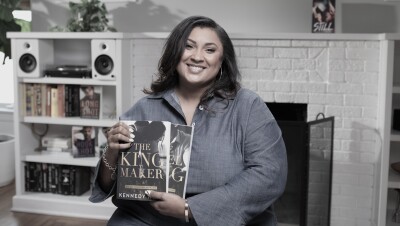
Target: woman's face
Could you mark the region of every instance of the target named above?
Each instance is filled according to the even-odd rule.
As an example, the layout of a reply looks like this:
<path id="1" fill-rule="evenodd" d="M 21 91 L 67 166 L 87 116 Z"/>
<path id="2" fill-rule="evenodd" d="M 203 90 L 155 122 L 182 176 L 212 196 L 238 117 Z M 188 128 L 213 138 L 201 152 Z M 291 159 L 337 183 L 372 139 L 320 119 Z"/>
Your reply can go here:
<path id="1" fill-rule="evenodd" d="M 196 27 L 191 32 L 186 43 L 185 49 L 181 57 L 181 59 L 177 67 L 177 70 L 179 74 L 179 85 L 194 88 L 204 88 L 210 86 L 220 71 L 222 61 L 223 51 L 223 47 L 221 42 L 215 31 L 209 28 L 204 28 Z"/>

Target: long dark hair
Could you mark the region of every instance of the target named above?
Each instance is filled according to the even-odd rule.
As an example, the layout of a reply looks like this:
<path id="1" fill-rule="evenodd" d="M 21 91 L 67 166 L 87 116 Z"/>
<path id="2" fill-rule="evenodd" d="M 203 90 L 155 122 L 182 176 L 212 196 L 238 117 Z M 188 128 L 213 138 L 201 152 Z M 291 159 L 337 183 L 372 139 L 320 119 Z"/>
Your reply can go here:
<path id="1" fill-rule="evenodd" d="M 213 20 L 209 18 L 201 16 L 192 16 L 185 19 L 181 22 L 173 29 L 166 42 L 163 49 L 163 53 L 158 64 L 158 68 L 157 79 L 151 83 L 150 90 L 146 89 L 142 90 L 147 94 L 155 94 L 175 87 L 179 82 L 179 77 L 176 69 L 181 59 L 188 38 L 192 30 L 197 27 L 205 28 L 209 28 L 215 31 L 219 38 L 223 46 L 223 52 L 221 70 L 222 68 L 222 74 L 218 76 L 215 82 L 210 88 L 206 90 L 199 103 L 204 105 L 209 98 L 214 96 L 218 96 L 225 99 L 235 96 L 240 87 L 239 81 L 240 79 L 240 75 L 236 60 L 236 56 L 232 42 L 225 30 Z"/>

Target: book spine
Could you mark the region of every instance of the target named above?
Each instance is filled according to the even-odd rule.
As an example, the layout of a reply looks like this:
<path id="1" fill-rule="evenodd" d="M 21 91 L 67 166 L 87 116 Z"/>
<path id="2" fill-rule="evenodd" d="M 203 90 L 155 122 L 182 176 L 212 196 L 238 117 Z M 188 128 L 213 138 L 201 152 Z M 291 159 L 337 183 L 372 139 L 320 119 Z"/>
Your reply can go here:
<path id="1" fill-rule="evenodd" d="M 41 108 L 41 116 L 46 116 L 47 114 L 46 110 L 47 104 L 47 93 L 46 89 L 47 85 L 46 84 L 42 84 L 40 85 L 41 91 L 41 103 L 42 101 Z"/>
<path id="2" fill-rule="evenodd" d="M 59 84 L 58 86 L 57 84 L 58 96 L 58 116 L 61 117 L 65 117 L 65 85 L 63 84 Z"/>
<path id="3" fill-rule="evenodd" d="M 34 84 L 34 96 L 35 100 L 34 111 L 34 116 L 42 116 L 42 97 L 41 88 L 41 84 Z"/>
<path id="4" fill-rule="evenodd" d="M 51 117 L 58 117 L 58 92 L 57 87 L 52 87 L 51 90 Z"/>
<path id="5" fill-rule="evenodd" d="M 71 90 L 70 85 L 65 85 L 64 95 L 65 93 L 64 100 L 65 116 L 66 117 L 70 117 L 71 115 L 71 98 L 70 100 L 71 93 L 70 95 Z"/>
<path id="6" fill-rule="evenodd" d="M 72 107 L 71 105 L 72 116 L 80 116 L 80 87 L 79 85 L 74 85 L 72 88 L 71 97 Z"/>
<path id="7" fill-rule="evenodd" d="M 50 85 L 46 85 L 46 116 L 51 116 L 52 111 L 51 113 L 52 97 L 51 87 Z"/>
<path id="8" fill-rule="evenodd" d="M 27 83 L 23 85 L 25 85 L 25 115 L 28 116 L 33 116 L 33 84 Z"/>
<path id="9" fill-rule="evenodd" d="M 76 182 L 77 166 L 71 166 L 70 171 L 70 187 L 69 185 L 70 191 L 69 190 L 70 194 L 71 195 L 75 195 L 75 184 Z"/>

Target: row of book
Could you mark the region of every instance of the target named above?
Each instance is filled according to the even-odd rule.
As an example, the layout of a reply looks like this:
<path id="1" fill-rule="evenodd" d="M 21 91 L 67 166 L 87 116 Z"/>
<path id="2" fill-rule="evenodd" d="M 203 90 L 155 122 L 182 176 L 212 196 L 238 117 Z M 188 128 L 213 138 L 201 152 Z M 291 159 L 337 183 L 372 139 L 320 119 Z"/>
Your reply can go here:
<path id="1" fill-rule="evenodd" d="M 29 192 L 48 192 L 57 194 L 68 195 L 74 195 L 79 196 L 86 192 L 90 189 L 91 181 L 91 168 L 89 167 L 67 165 L 63 165 L 46 163 L 30 162 L 26 162 L 25 167 L 25 190 Z"/>
<path id="2" fill-rule="evenodd" d="M 23 83 L 23 92 L 22 97 L 23 109 L 26 116 L 39 116 L 62 117 L 75 117 L 99 119 L 101 103 L 101 86 L 90 86 L 63 84 L 47 84 L 27 83 Z"/>

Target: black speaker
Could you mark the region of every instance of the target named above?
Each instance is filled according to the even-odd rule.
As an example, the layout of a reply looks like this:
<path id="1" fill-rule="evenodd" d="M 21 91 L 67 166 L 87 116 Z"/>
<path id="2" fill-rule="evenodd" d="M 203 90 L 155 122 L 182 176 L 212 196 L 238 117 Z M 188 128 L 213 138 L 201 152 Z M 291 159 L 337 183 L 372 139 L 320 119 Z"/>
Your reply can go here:
<path id="1" fill-rule="evenodd" d="M 114 63 L 111 57 L 107 55 L 102 54 L 95 59 L 95 64 L 94 62 L 95 69 L 99 74 L 103 76 L 107 75 L 111 73 L 114 67 Z"/>
<path id="2" fill-rule="evenodd" d="M 19 60 L 19 65 L 20 69 L 26 73 L 30 73 L 34 71 L 35 70 L 37 66 L 37 62 L 35 56 L 31 55 L 33 54 L 26 53 L 21 56 Z"/>
<path id="3" fill-rule="evenodd" d="M 396 130 L 400 131 L 400 109 L 394 109 L 393 114 L 393 129 Z"/>

